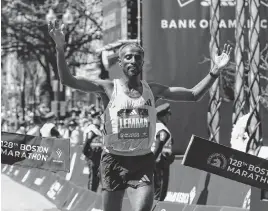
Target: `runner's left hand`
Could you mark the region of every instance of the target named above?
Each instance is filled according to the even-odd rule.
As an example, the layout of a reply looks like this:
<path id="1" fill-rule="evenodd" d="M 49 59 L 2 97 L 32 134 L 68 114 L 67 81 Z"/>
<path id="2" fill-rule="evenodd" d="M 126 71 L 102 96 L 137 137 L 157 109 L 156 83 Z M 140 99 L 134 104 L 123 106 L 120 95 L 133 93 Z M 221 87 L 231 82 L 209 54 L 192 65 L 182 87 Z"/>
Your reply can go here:
<path id="1" fill-rule="evenodd" d="M 230 60 L 230 54 L 232 50 L 232 47 L 228 44 L 224 44 L 224 48 L 221 55 L 217 55 L 216 53 L 214 61 L 216 66 L 219 70 L 220 71 L 225 67 L 226 67 Z"/>

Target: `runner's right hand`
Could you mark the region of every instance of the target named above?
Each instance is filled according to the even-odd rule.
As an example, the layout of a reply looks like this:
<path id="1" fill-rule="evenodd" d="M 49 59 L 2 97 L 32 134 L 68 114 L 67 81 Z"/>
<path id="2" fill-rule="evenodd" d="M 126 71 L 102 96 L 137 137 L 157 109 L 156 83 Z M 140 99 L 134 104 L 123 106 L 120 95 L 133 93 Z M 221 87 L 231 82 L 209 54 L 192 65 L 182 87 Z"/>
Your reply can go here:
<path id="1" fill-rule="evenodd" d="M 64 47 L 65 42 L 64 25 L 65 24 L 61 24 L 61 26 L 59 26 L 59 21 L 57 20 L 55 20 L 53 24 L 51 21 L 48 24 L 48 30 L 50 35 L 54 41 L 57 47 Z"/>

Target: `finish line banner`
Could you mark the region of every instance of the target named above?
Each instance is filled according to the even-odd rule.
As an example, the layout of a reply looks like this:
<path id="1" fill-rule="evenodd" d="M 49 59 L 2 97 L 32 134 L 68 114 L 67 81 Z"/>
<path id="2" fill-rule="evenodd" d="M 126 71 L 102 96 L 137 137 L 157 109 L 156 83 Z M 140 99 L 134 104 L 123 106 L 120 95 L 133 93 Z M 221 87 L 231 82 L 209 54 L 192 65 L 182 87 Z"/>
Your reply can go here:
<path id="1" fill-rule="evenodd" d="M 195 168 L 227 178 L 239 182 L 259 188 L 268 190 L 268 160 L 267 160 L 239 151 L 233 149 L 213 142 L 207 140 L 193 135 L 191 139 L 182 162 L 183 165 Z"/>
<path id="2" fill-rule="evenodd" d="M 47 170 L 55 172 L 57 171 L 61 171 L 70 172 L 70 143 L 69 139 L 57 138 L 46 138 L 34 136 L 13 133 L 1 132 L 1 163 L 11 165 L 18 165 L 23 167 L 38 168 Z"/>

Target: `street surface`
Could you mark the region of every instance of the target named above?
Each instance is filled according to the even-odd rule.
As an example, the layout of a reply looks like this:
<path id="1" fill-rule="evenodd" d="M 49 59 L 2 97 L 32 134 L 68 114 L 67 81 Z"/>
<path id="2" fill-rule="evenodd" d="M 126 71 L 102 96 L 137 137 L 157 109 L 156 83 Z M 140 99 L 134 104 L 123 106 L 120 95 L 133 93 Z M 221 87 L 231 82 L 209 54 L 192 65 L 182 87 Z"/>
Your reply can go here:
<path id="1" fill-rule="evenodd" d="M 40 194 L 14 181 L 7 176 L 2 174 L 1 175 L 1 211 L 60 211 L 60 210 L 56 208 L 56 206 Z"/>

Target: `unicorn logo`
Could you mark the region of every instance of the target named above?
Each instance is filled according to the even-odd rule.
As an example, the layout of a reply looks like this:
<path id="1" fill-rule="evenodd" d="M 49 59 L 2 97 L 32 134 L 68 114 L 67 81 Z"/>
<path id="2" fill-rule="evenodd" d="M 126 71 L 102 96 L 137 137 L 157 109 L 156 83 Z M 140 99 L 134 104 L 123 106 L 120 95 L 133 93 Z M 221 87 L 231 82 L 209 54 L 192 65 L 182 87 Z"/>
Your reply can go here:
<path id="1" fill-rule="evenodd" d="M 227 160 L 225 156 L 219 153 L 215 153 L 210 156 L 209 157 L 207 161 L 208 164 L 217 168 L 220 168 L 225 169 L 227 165 Z"/>

